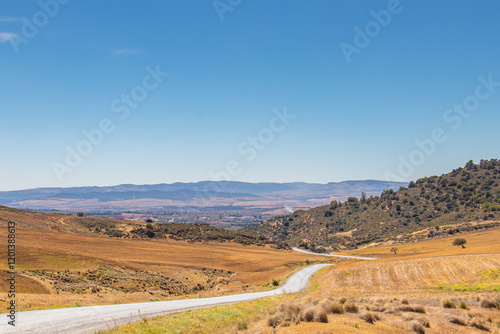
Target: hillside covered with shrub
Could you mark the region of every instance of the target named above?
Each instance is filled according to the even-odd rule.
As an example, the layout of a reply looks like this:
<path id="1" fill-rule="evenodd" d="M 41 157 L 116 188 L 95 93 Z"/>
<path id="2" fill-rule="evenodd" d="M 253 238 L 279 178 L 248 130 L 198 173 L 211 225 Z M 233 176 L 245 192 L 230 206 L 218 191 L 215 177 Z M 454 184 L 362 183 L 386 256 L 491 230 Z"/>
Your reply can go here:
<path id="1" fill-rule="evenodd" d="M 422 178 L 409 183 L 407 187 L 401 187 L 398 191 L 386 190 L 379 196 L 366 196 L 363 192 L 359 198 L 350 196 L 346 202 L 333 201 L 328 205 L 315 208 L 306 211 L 302 210 L 249 227 L 245 231 L 277 241 L 287 242 L 291 245 L 320 252 L 344 249 L 353 249 L 373 243 L 393 241 L 404 241 L 436 237 L 498 226 L 496 221 L 500 216 L 500 160 L 482 160 L 478 165 L 470 161 L 462 168 L 458 168 L 447 174 Z"/>
<path id="2" fill-rule="evenodd" d="M 0 225 L 5 225 L 11 221 L 15 222 L 17 227 L 27 229 L 67 232 L 82 235 L 97 235 L 115 238 L 131 239 L 164 240 L 169 239 L 190 242 L 233 242 L 245 245 L 257 245 L 262 246 L 266 245 L 279 249 L 290 249 L 289 245 L 280 241 L 270 240 L 262 236 L 256 236 L 247 232 L 213 227 L 206 223 L 196 224 L 167 223 L 132 221 L 114 219 L 99 217 L 79 217 L 62 214 L 49 214 L 6 207 L 0 205 Z"/>

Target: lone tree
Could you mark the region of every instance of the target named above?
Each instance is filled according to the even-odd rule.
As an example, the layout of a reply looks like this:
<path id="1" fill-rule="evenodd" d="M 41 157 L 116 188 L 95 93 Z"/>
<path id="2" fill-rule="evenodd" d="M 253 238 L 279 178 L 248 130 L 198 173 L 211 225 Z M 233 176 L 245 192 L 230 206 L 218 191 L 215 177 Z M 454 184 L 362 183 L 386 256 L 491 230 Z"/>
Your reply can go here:
<path id="1" fill-rule="evenodd" d="M 397 247 L 393 247 L 393 249 L 392 247 L 390 251 L 393 252 L 395 253 L 393 254 L 397 254 L 398 248 Z"/>
<path id="2" fill-rule="evenodd" d="M 455 246 L 462 246 L 462 248 L 465 248 L 464 244 L 465 245 L 467 243 L 466 239 L 460 238 L 458 238 L 454 240 L 452 244 Z"/>

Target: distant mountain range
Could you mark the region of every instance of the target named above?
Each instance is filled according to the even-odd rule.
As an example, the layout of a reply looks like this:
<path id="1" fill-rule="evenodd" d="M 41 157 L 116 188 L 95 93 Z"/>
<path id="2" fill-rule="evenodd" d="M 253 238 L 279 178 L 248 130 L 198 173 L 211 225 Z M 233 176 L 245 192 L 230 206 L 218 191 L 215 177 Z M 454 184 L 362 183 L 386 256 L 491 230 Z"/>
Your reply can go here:
<path id="1" fill-rule="evenodd" d="M 235 206 L 250 209 L 262 209 L 262 211 L 287 208 L 300 208 L 305 209 L 329 203 L 333 200 L 344 200 L 351 196 L 361 196 L 362 191 L 369 195 L 379 195 L 382 191 L 406 186 L 407 182 L 393 182 L 370 180 L 362 181 L 347 181 L 325 184 L 303 183 L 251 183 L 231 181 L 205 181 L 194 183 L 184 183 L 141 185 L 124 184 L 115 186 L 97 187 L 43 188 L 13 191 L 0 192 L 0 204 L 18 208 L 26 208 L 40 210 L 97 211 L 102 210 L 118 211 L 123 210 L 164 210 L 183 207 L 197 207 L 201 208 L 214 207 Z"/>

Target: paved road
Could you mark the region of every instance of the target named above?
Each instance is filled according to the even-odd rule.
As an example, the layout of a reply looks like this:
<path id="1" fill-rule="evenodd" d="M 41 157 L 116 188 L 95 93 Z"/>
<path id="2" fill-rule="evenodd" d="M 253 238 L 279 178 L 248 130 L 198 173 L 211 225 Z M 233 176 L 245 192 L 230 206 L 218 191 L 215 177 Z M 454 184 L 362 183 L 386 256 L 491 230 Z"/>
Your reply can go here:
<path id="1" fill-rule="evenodd" d="M 292 247 L 293 250 L 298 252 L 307 254 L 316 255 L 328 256 L 333 257 L 348 258 L 364 260 L 376 260 L 376 258 L 364 257 L 353 256 L 341 255 L 330 254 L 320 253 L 316 253 L 304 250 L 298 248 Z"/>
<path id="2" fill-rule="evenodd" d="M 283 286 L 271 291 L 241 294 L 217 297 L 190 299 L 156 302 L 81 307 L 47 310 L 17 312 L 16 317 L 16 324 L 15 328 L 7 324 L 7 314 L 0 314 L 0 333 L 21 333 L 52 334 L 63 333 L 74 334 L 93 333 L 98 330 L 108 329 L 131 322 L 139 321 L 141 316 L 149 318 L 160 315 L 193 309 L 197 309 L 248 301 L 280 294 L 297 292 L 306 288 L 312 275 L 320 269 L 332 264 L 318 264 L 304 268 L 290 277 Z"/>

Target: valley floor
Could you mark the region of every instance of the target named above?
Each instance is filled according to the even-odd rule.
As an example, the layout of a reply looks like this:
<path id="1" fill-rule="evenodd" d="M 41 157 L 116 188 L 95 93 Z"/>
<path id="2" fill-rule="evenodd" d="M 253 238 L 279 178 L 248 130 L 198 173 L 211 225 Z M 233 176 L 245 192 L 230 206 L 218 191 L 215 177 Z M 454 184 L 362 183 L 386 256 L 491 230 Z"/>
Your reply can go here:
<path id="1" fill-rule="evenodd" d="M 272 289 L 272 280 L 281 281 L 304 266 L 310 256 L 289 251 L 277 250 L 267 247 L 249 246 L 227 243 L 192 243 L 168 240 L 130 240 L 77 234 L 73 233 L 20 228 L 16 232 L 17 261 L 16 265 L 18 310 L 44 309 L 48 308 L 141 302 L 182 298 L 186 296 L 203 297 L 242 292 L 266 291 Z M 6 262 L 0 266 L 0 300 L 7 301 L 8 283 L 6 279 L 8 276 Z M 7 228 L 1 228 L 0 238 L 6 238 Z M 326 256 L 319 259 L 327 260 Z"/>

